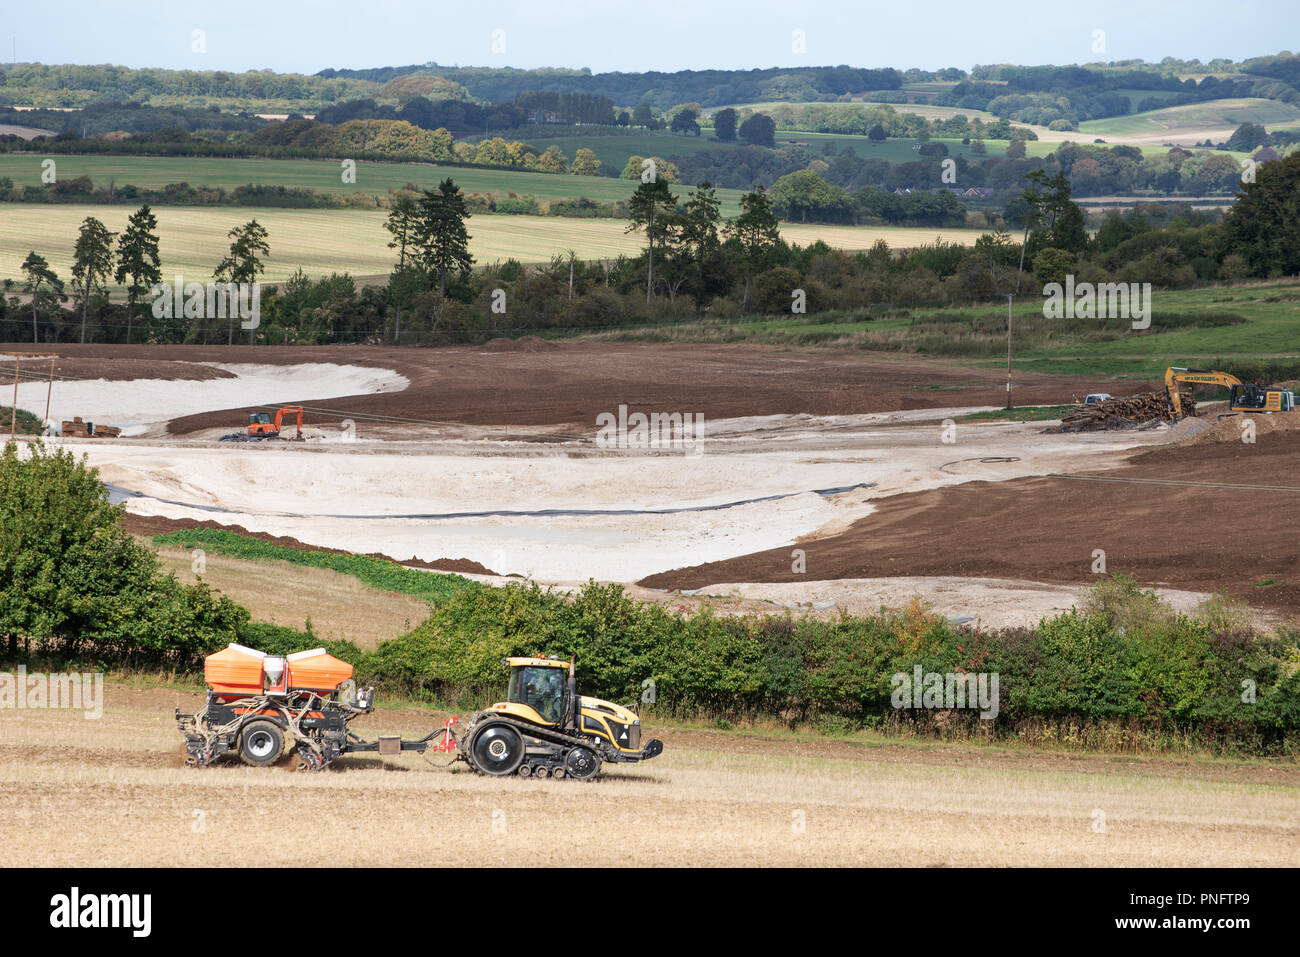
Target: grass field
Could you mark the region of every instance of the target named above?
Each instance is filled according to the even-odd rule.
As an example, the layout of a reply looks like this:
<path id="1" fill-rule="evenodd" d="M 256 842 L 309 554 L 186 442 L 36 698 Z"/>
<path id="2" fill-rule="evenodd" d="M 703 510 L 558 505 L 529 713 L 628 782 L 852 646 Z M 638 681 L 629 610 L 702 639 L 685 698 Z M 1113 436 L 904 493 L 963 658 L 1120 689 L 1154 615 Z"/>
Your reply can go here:
<path id="1" fill-rule="evenodd" d="M 1300 122 L 1300 108 L 1277 101 L 1257 98 L 1215 100 L 1202 103 L 1177 106 L 1119 117 L 1088 121 L 1080 123 L 1080 133 L 1115 141 L 1154 144 L 1169 142 L 1191 144 L 1208 138 L 1217 143 L 1227 139 L 1238 126 L 1245 122 L 1260 123 L 1271 128 Z"/>
<path id="2" fill-rule="evenodd" d="M 646 764 L 611 768 L 595 784 L 489 778 L 419 756 L 343 758 L 323 774 L 291 773 L 292 759 L 265 769 L 225 763 L 203 770 L 183 767 L 172 708 L 190 711 L 203 701 L 200 687 L 108 681 L 101 720 L 57 710 L 17 710 L 6 718 L 6 746 L 0 754 L 0 797 L 8 811 L 0 822 L 0 867 L 40 861 L 47 866 L 225 866 L 233 859 L 255 860 L 263 866 L 608 865 L 1143 866 L 1296 866 L 1300 837 L 1300 779 L 1293 765 L 1187 759 L 1167 760 L 885 739 L 864 734 L 840 737 L 756 730 L 723 732 L 644 718 L 647 732 L 665 741 L 664 754 Z M 386 732 L 415 738 L 440 727 L 446 713 L 379 700 L 380 710 L 351 724 L 367 740 Z M 302 828 L 248 825 L 298 820 L 337 840 L 304 840 Z"/>
<path id="3" fill-rule="evenodd" d="M 340 162 L 332 160 L 98 156 L 67 155 L 55 157 L 59 179 L 66 180 L 87 174 L 98 187 L 131 185 L 153 189 L 180 182 L 227 189 L 250 184 L 305 188 L 332 194 L 370 193 L 379 196 L 410 183 L 430 189 L 449 176 L 466 192 L 504 197 L 511 193 L 552 200 L 583 196 L 603 202 L 625 201 L 637 184 L 631 180 L 430 164 L 358 162 L 356 184 L 342 182 Z M 40 187 L 42 155 L 36 154 L 0 154 L 0 176 L 8 176 L 18 185 Z M 742 190 L 718 190 L 725 215 L 736 215 Z"/>
<path id="4" fill-rule="evenodd" d="M 1086 336 L 1061 337 L 1064 341 L 1049 347 L 1027 348 L 1023 340 L 1015 352 L 1015 367 L 1027 371 L 1076 375 L 1129 375 L 1140 378 L 1160 377 L 1168 364 L 1198 366 L 1202 361 L 1222 357 L 1257 358 L 1298 357 L 1294 330 L 1300 321 L 1300 282 L 1153 292 L 1152 322 L 1164 314 L 1219 316 L 1226 313 L 1245 316 L 1245 323 L 1182 328 L 1153 334 L 1120 334 L 1106 341 L 1085 341 Z M 964 336 L 973 317 L 986 317 L 992 358 L 967 356 L 962 361 L 984 366 L 1005 363 L 1003 324 L 1005 306 L 991 303 L 947 309 L 876 310 L 889 318 L 866 319 L 849 313 L 829 321 L 772 319 L 713 321 L 654 327 L 614 333 L 592 333 L 593 338 L 658 339 L 685 341 L 879 347 L 887 340 L 904 352 L 913 351 L 909 341 L 929 331 L 913 323 L 951 322 L 953 338 Z M 1027 331 L 1043 321 L 1041 298 L 1023 295 L 1014 307 L 1016 327 Z"/>
<path id="5" fill-rule="evenodd" d="M 922 116 L 928 119 L 945 118 L 960 114 L 970 119 L 978 118 L 987 122 L 994 122 L 998 120 L 997 116 L 986 111 L 965 109 L 955 107 L 937 106 L 921 103 L 885 103 L 862 99 L 855 99 L 850 103 L 801 103 L 782 101 L 762 101 L 706 107 L 703 111 L 705 116 L 711 116 L 722 109 L 729 108 L 738 110 L 749 109 L 758 112 L 766 112 L 781 106 L 787 106 L 797 110 L 810 106 L 829 106 L 889 107 L 899 114 L 910 113 Z"/>
<path id="6" fill-rule="evenodd" d="M 310 619 L 313 633 L 327 640 L 351 640 L 363 649 L 372 650 L 378 642 L 403 634 L 429 617 L 429 605 L 412 597 L 367 587 L 352 576 L 328 569 L 307 567 L 279 561 L 251 561 L 207 551 L 202 580 L 251 612 L 252 619 L 301 630 Z M 156 548 L 164 571 L 172 572 L 183 582 L 192 583 L 198 579 L 192 569 L 192 550 L 173 547 Z"/>
<path id="7" fill-rule="evenodd" d="M 228 230 L 255 217 L 269 232 L 270 255 L 266 262 L 265 281 L 284 280 L 299 267 L 312 276 L 345 271 L 354 276 L 387 276 L 395 260 L 381 210 L 295 210 L 207 207 L 156 207 L 163 275 L 208 276 L 229 248 Z M 623 220 L 493 215 L 475 215 L 468 221 L 472 252 L 481 264 L 511 258 L 538 263 L 572 248 L 582 258 L 596 258 L 639 253 L 645 240 L 641 234 L 627 232 Z M 0 277 L 20 278 L 20 266 L 30 249 L 41 253 L 65 281 L 70 278 L 72 255 L 78 228 L 85 216 L 96 216 L 112 231 L 122 231 L 132 210 L 128 206 L 0 204 Z M 786 240 L 806 245 L 820 238 L 832 246 L 854 250 L 869 248 L 879 238 L 898 248 L 932 242 L 938 237 L 971 245 L 979 235 L 976 230 L 788 224 L 781 231 Z"/>

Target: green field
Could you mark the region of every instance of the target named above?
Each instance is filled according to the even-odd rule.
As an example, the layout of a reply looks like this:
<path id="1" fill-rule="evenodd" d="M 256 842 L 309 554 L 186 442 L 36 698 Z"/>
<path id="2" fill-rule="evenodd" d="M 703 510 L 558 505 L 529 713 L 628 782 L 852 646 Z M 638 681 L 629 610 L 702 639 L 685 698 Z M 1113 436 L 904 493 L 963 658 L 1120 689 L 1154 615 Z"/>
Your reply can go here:
<path id="1" fill-rule="evenodd" d="M 1300 107 L 1273 100 L 1257 98 L 1240 98 L 1208 101 L 1081 123 L 1079 132 L 1112 140 L 1150 143 L 1170 141 L 1195 142 L 1209 138 L 1216 142 L 1227 139 L 1238 126 L 1245 122 L 1259 123 L 1271 128 L 1293 124 L 1300 120 Z"/>
<path id="2" fill-rule="evenodd" d="M 254 217 L 269 231 L 270 256 L 266 263 L 265 280 L 284 280 L 300 267 L 311 276 L 345 271 L 356 277 L 387 276 L 396 258 L 387 245 L 390 237 L 383 227 L 385 214 L 378 210 L 302 210 L 164 206 L 155 208 L 164 276 L 207 277 L 229 248 L 228 230 Z M 583 259 L 637 254 L 643 247 L 644 236 L 627 232 L 623 220 L 497 215 L 474 215 L 468 222 L 472 252 L 481 264 L 511 258 L 526 262 L 543 262 L 572 248 Z M 132 210 L 128 206 L 16 204 L 0 204 L 0 278 L 20 279 L 20 265 L 30 249 L 42 254 L 65 282 L 70 278 L 72 254 L 79 225 L 86 216 L 96 216 L 112 231 L 122 231 Z M 971 245 L 980 233 L 976 230 L 787 224 L 780 231 L 788 241 L 805 245 L 821 239 L 831 246 L 853 250 L 867 249 L 879 238 L 898 249 L 932 242 L 937 238 Z"/>
<path id="3" fill-rule="evenodd" d="M 1153 292 L 1152 322 L 1164 315 L 1215 317 L 1230 314 L 1245 316 L 1246 322 L 1181 328 L 1150 334 L 1124 332 L 1105 341 L 1093 341 L 1085 330 L 1058 345 L 1030 348 L 1027 341 L 1035 337 L 1035 323 L 1043 323 L 1042 298 L 1024 294 L 1015 305 L 1015 327 L 1025 331 L 1015 352 L 1015 366 L 1021 370 L 1076 375 L 1127 375 L 1139 378 L 1158 377 L 1169 364 L 1196 367 L 1217 358 L 1300 360 L 1300 348 L 1293 333 L 1300 321 L 1300 282 L 1279 283 Z M 973 319 L 984 319 L 999 350 L 1003 348 L 1005 305 L 990 303 L 948 308 L 893 309 L 873 306 L 871 312 L 888 318 L 868 319 L 866 310 L 796 319 L 717 320 L 644 328 L 620 333 L 593 333 L 590 337 L 662 340 L 873 347 L 887 346 L 908 353 L 908 343 L 935 322 L 952 324 L 952 338 L 960 338 Z M 1002 366 L 1006 353 L 990 358 L 953 352 L 953 357 L 972 365 Z"/>
<path id="4" fill-rule="evenodd" d="M 143 188 L 157 188 L 176 183 L 228 188 L 251 184 L 305 188 L 333 194 L 370 193 L 379 197 L 410 182 L 422 188 L 432 188 L 449 176 L 466 192 L 506 197 L 510 192 L 550 200 L 583 196 L 603 202 L 624 201 L 636 187 L 633 181 L 613 178 L 564 175 L 525 171 L 410 163 L 357 163 L 356 184 L 342 183 L 340 162 L 334 160 L 231 158 L 144 157 L 69 155 L 55 157 L 58 178 L 66 180 L 87 174 L 97 186 L 128 184 Z M 0 154 L 0 176 L 10 177 L 18 185 L 40 187 L 42 154 Z M 718 190 L 725 217 L 737 214 L 741 190 Z"/>

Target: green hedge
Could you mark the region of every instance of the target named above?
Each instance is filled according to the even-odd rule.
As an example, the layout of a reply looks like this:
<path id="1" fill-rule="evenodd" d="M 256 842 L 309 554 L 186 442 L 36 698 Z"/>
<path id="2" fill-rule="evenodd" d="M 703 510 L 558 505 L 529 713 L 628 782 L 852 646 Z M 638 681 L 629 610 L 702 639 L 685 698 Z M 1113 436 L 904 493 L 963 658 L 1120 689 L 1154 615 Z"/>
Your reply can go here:
<path id="1" fill-rule="evenodd" d="M 505 678 L 499 659 L 511 655 L 541 653 L 577 658 L 580 685 L 586 693 L 621 702 L 638 701 L 646 678 L 654 681 L 659 713 L 734 719 L 773 718 L 793 723 L 830 721 L 836 726 L 931 726 L 935 713 L 893 709 L 891 677 L 920 665 L 925 672 L 998 673 L 999 716 L 984 723 L 972 710 L 948 716 L 955 727 L 1006 735 L 1045 723 L 1083 729 L 1109 727 L 1131 742 L 1177 737 L 1213 747 L 1274 751 L 1294 751 L 1300 716 L 1300 652 L 1295 632 L 1272 638 L 1237 632 L 1217 634 L 1199 619 L 1171 614 L 1142 629 L 1117 627 L 1108 614 L 1075 611 L 1042 621 L 1036 628 L 983 632 L 953 626 L 916 604 L 900 611 L 826 621 L 786 616 L 716 617 L 706 610 L 687 618 L 629 599 L 618 586 L 590 584 L 570 600 L 528 584 L 463 592 L 435 609 L 430 619 L 400 639 L 382 643 L 364 664 L 380 683 L 395 690 L 461 698 L 469 694 L 499 695 Z M 1242 701 L 1244 682 L 1253 682 L 1255 702 Z"/>

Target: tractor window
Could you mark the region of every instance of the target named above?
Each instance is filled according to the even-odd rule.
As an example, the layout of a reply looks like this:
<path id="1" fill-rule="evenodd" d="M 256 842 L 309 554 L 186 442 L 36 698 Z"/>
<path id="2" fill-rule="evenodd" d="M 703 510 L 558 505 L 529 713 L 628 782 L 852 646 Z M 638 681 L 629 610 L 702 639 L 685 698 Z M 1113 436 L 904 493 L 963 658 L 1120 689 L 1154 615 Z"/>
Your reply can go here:
<path id="1" fill-rule="evenodd" d="M 507 700 L 532 707 L 546 721 L 557 722 L 561 719 L 561 702 L 564 684 L 563 668 L 519 667 L 512 669 Z"/>

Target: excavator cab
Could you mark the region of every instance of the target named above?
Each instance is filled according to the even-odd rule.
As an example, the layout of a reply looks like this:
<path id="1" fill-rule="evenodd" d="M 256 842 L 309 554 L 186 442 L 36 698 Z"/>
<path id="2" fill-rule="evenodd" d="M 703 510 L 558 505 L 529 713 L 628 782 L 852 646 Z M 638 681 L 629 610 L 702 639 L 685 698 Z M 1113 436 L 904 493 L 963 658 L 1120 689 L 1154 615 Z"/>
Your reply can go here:
<path id="1" fill-rule="evenodd" d="M 266 438 L 275 438 L 280 436 L 284 417 L 288 415 L 296 415 L 297 427 L 296 438 L 302 439 L 302 426 L 303 410 L 301 406 L 280 408 L 273 416 L 267 411 L 249 413 L 249 423 L 247 429 L 247 435 L 251 438 L 261 439 Z"/>

